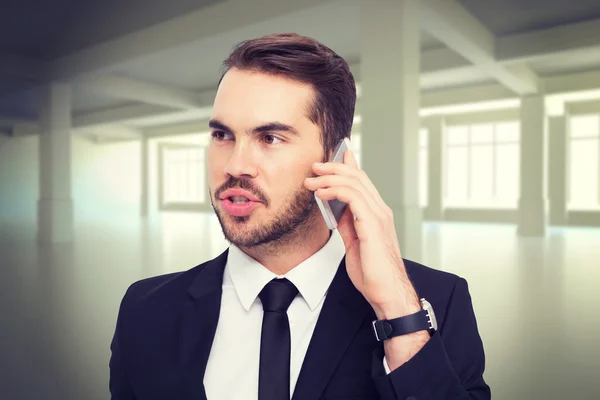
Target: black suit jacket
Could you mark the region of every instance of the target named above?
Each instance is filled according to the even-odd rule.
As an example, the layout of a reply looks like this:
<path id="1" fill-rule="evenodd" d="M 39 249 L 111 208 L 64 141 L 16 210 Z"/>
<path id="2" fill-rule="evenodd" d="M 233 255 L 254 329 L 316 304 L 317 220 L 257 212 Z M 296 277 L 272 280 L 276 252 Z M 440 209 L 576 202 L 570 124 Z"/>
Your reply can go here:
<path id="1" fill-rule="evenodd" d="M 466 281 L 462 278 L 405 260 L 406 269 L 419 296 L 427 298 L 435 310 L 439 329 L 421 350 L 406 364 L 386 375 L 383 365 L 383 345 L 376 341 L 372 329 L 372 322 L 376 317 L 374 311 L 348 277 L 344 257 L 330 286 L 296 384 L 293 400 L 341 399 L 356 400 L 457 399 L 490 399 L 490 389 L 483 379 L 484 353 Z M 121 303 L 111 347 L 110 370 L 110 389 L 113 400 L 206 399 L 203 379 L 219 316 L 223 277 L 228 250 L 216 258 L 184 272 L 159 276 L 138 281 L 129 287 Z"/>

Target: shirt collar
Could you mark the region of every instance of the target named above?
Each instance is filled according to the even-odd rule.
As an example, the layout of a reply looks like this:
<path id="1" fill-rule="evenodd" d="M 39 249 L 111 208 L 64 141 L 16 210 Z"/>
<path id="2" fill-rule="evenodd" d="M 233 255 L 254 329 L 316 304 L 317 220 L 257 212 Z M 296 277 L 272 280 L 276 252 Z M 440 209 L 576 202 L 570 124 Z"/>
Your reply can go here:
<path id="1" fill-rule="evenodd" d="M 265 285 L 273 279 L 279 277 L 284 277 L 291 281 L 298 289 L 300 294 L 313 312 L 323 299 L 330 285 L 345 254 L 345 247 L 342 239 L 337 230 L 333 230 L 329 240 L 321 249 L 283 276 L 276 275 L 261 264 L 246 254 L 235 245 L 230 245 L 227 261 L 224 282 L 233 284 L 242 305 L 248 311 Z"/>

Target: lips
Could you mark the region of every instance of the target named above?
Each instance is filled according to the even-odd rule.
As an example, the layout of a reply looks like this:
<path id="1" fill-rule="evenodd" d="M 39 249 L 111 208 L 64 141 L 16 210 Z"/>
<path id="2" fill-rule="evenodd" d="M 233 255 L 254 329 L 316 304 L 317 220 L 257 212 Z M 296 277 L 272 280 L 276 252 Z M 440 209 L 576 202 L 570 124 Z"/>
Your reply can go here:
<path id="1" fill-rule="evenodd" d="M 242 197 L 247 199 L 252 202 L 261 202 L 257 197 L 246 191 L 242 189 L 228 189 L 223 192 L 219 197 L 221 200 L 230 199 L 233 197 Z"/>
<path id="2" fill-rule="evenodd" d="M 228 189 L 222 193 L 219 197 L 222 203 L 223 209 L 232 216 L 239 217 L 244 217 L 250 215 L 254 209 L 260 206 L 262 202 L 257 197 L 242 189 Z M 245 202 L 234 202 L 234 200 L 239 200 L 240 197 L 249 200 Z"/>

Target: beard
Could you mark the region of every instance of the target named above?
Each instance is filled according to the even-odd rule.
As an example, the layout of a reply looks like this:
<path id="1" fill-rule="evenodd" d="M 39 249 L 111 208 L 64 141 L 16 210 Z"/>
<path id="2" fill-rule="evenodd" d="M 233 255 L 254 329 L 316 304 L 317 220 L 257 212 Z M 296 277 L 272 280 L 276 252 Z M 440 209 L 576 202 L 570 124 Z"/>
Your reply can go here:
<path id="1" fill-rule="evenodd" d="M 263 245 L 281 247 L 300 241 L 316 229 L 316 214 L 320 213 L 314 197 L 314 193 L 302 186 L 292 191 L 284 200 L 283 205 L 271 219 L 259 220 L 254 215 L 254 223 L 249 222 L 253 215 L 237 217 L 226 214 L 215 206 L 211 195 L 211 204 L 219 221 L 225 239 L 238 247 L 257 247 Z M 215 193 L 215 198 L 219 197 L 219 193 L 230 188 L 238 188 L 247 190 L 263 202 L 264 206 L 268 208 L 269 200 L 260 190 L 256 189 L 250 179 L 240 179 L 232 178 Z"/>

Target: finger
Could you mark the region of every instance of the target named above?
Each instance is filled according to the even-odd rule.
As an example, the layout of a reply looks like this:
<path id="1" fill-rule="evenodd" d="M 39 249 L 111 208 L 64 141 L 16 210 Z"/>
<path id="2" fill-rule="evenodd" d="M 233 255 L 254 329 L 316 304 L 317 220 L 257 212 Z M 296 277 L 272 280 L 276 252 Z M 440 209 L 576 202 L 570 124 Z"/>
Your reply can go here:
<path id="1" fill-rule="evenodd" d="M 343 214 L 338 224 L 337 229 L 340 234 L 347 249 L 358 239 L 358 237 L 354 223 L 354 216 L 351 211 L 350 207 L 346 207 L 346 209 Z"/>
<path id="2" fill-rule="evenodd" d="M 362 185 L 364 190 L 363 193 L 371 199 L 369 202 L 375 213 L 382 218 L 389 217 L 390 210 L 383 200 L 375 187 L 364 171 L 355 168 L 349 165 L 335 162 L 329 162 L 331 163 L 315 164 L 313 168 L 314 172 L 318 175 L 325 176 L 342 176 L 351 177 L 359 181 Z M 356 161 L 354 158 L 354 164 Z M 346 154 L 345 157 L 349 155 Z"/>
<path id="3" fill-rule="evenodd" d="M 353 188 L 358 192 L 365 194 L 367 190 L 357 178 L 339 175 L 325 175 L 306 179 L 305 186 L 310 190 L 316 191 L 321 188 L 340 187 L 344 186 Z M 365 195 L 365 200 L 368 204 L 370 209 L 374 212 L 379 212 L 377 202 L 369 195 Z"/>
<path id="4" fill-rule="evenodd" d="M 380 237 L 380 230 L 384 227 L 380 219 L 374 218 L 372 213 L 364 196 L 359 192 L 347 187 L 331 187 L 329 188 L 321 188 L 316 191 L 316 196 L 323 200 L 329 200 L 338 199 L 343 202 L 347 203 L 351 213 L 355 216 L 357 220 L 353 221 L 356 231 L 357 238 L 365 243 L 371 238 Z"/>
<path id="5" fill-rule="evenodd" d="M 357 169 L 359 169 L 359 167 L 354 154 L 352 150 L 350 150 L 350 149 L 346 151 L 344 155 L 344 164 L 349 165 Z"/>
<path id="6" fill-rule="evenodd" d="M 355 167 L 358 171 L 357 175 L 363 184 L 370 192 L 372 196 L 376 199 L 380 199 L 383 204 L 385 204 L 374 184 L 372 182 L 367 175 L 365 171 L 360 169 L 357 162 L 353 151 L 350 150 L 345 153 L 345 159 L 344 157 L 345 164 Z"/>

